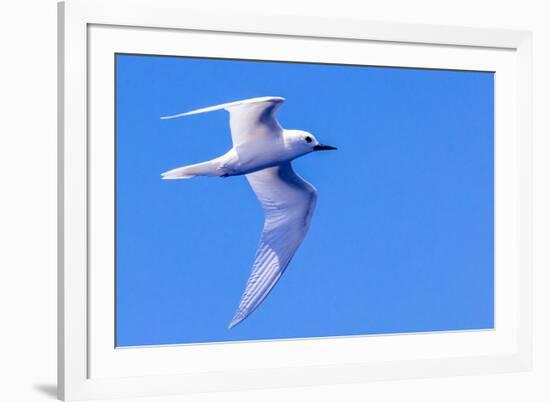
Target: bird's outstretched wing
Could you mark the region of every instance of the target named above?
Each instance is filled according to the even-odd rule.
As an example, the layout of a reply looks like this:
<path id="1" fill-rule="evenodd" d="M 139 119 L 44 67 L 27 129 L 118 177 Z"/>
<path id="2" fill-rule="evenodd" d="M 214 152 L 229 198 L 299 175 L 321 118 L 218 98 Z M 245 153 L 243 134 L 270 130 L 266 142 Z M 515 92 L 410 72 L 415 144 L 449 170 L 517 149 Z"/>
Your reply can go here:
<path id="1" fill-rule="evenodd" d="M 282 135 L 282 129 L 275 117 L 275 112 L 285 99 L 281 97 L 276 97 L 272 96 L 247 99 L 204 108 L 169 116 L 161 117 L 161 119 L 171 119 L 196 114 L 220 110 L 227 110 L 230 114 L 230 124 L 233 146 L 236 146 L 251 140 L 257 140 L 262 136 Z"/>
<path id="2" fill-rule="evenodd" d="M 282 165 L 269 168 L 246 175 L 249 182 L 265 212 L 265 221 L 262 235 L 251 273 L 237 311 L 229 325 L 232 328 L 251 314 L 266 297 L 282 275 L 304 238 L 310 225 L 317 198 L 316 189 L 294 172 L 290 163 L 286 163 Z"/>

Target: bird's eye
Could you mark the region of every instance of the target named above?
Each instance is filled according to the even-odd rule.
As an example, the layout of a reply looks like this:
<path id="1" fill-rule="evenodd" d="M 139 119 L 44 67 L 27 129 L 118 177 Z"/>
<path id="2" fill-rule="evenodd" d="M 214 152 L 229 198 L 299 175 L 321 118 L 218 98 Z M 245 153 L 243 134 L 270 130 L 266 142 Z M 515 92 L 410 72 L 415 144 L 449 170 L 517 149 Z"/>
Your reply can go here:
<path id="1" fill-rule="evenodd" d="M 305 139 L 305 140 L 307 143 L 311 143 L 312 142 L 312 138 L 310 136 L 306 136 Z"/>

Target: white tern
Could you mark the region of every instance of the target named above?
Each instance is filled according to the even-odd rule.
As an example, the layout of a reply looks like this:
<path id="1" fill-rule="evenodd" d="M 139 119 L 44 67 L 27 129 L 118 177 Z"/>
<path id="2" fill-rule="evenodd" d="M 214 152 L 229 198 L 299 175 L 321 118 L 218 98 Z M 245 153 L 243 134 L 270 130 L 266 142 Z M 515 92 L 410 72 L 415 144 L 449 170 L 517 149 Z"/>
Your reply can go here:
<path id="1" fill-rule="evenodd" d="M 262 234 L 251 273 L 237 310 L 229 325 L 230 329 L 250 315 L 266 297 L 280 278 L 303 240 L 310 225 L 317 198 L 317 190 L 294 171 L 291 164 L 292 160 L 315 151 L 337 149 L 331 146 L 320 144 L 314 135 L 305 131 L 283 129 L 275 117 L 275 112 L 285 99 L 281 97 L 258 97 L 199 109 L 161 118 L 169 119 L 225 109 L 229 114 L 233 147 L 223 155 L 208 161 L 178 168 L 162 173 L 162 179 L 187 179 L 197 176 L 227 177 L 241 175 L 245 175 L 265 212 L 265 220 Z"/>

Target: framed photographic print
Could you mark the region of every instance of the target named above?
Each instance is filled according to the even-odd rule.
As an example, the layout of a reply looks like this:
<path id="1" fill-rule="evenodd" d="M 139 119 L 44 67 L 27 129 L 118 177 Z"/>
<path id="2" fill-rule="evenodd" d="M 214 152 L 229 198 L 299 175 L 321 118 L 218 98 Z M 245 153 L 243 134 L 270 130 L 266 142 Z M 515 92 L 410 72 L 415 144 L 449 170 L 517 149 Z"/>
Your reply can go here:
<path id="1" fill-rule="evenodd" d="M 59 233 L 59 394 L 65 400 L 162 395 L 180 393 L 528 370 L 531 364 L 531 36 L 529 32 L 357 21 L 328 21 L 309 18 L 207 13 L 185 9 L 179 1 L 71 0 L 60 4 Z"/>

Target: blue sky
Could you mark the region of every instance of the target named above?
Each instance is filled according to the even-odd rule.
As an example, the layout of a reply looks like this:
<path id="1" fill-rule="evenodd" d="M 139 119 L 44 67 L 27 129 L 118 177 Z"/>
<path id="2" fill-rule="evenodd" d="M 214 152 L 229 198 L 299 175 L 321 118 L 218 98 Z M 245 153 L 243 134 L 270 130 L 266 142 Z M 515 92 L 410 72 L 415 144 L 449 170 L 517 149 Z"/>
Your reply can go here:
<path id="1" fill-rule="evenodd" d="M 285 63 L 130 55 L 116 55 L 116 345 L 127 346 L 453 330 L 493 328 L 493 73 Z M 309 233 L 280 282 L 264 302 L 251 316 L 230 331 L 226 328 L 237 307 L 253 261 L 263 223 L 263 212 L 244 177 L 205 178 L 177 181 L 160 181 L 160 172 L 220 155 L 231 147 L 227 113 L 223 111 L 164 121 L 158 117 L 234 100 L 267 95 L 284 96 L 287 100 L 277 113 L 283 127 L 310 131 L 323 143 L 337 146 L 339 151 L 310 154 L 294 162 L 295 169 L 318 189 L 318 202 Z"/>

